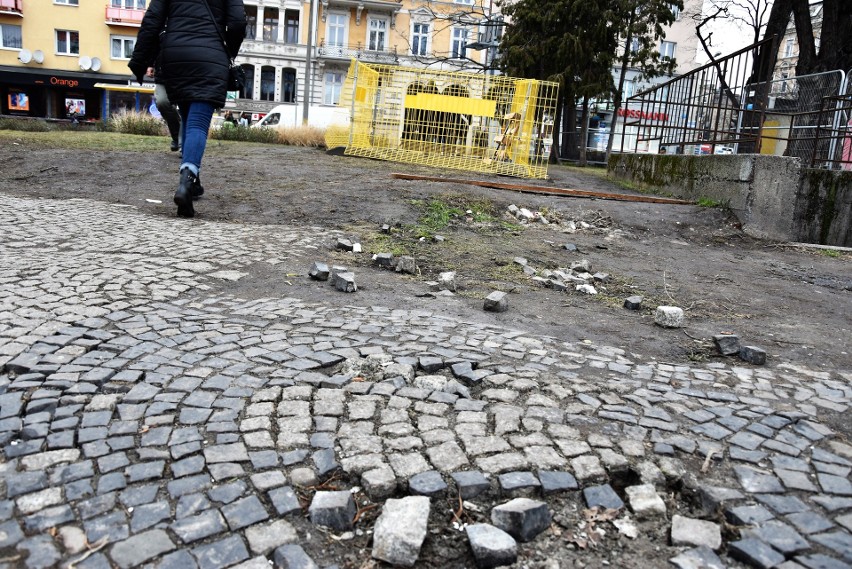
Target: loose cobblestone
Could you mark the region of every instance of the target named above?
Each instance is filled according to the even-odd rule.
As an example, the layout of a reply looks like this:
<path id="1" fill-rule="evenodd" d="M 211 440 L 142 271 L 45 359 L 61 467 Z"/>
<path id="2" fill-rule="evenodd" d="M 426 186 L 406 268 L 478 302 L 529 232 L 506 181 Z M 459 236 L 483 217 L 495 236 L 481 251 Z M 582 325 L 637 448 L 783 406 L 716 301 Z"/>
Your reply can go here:
<path id="1" fill-rule="evenodd" d="M 755 366 L 730 360 L 674 365 L 644 359 L 610 346 L 537 337 L 519 330 L 459 321 L 431 311 L 308 302 L 295 297 L 242 299 L 221 292 L 221 281 L 274 258 L 329 245 L 334 233 L 318 229 L 258 228 L 154 219 L 125 208 L 74 200 L 60 204 L 0 196 L 5 235 L 0 247 L 0 469 L 0 548 L 21 555 L 26 567 L 49 566 L 81 554 L 86 542 L 107 544 L 78 567 L 128 567 L 151 562 L 163 567 L 257 566 L 289 555 L 308 564 L 317 532 L 298 514 L 329 483 L 346 498 L 332 516 L 315 520 L 345 535 L 364 499 L 379 501 L 406 493 L 461 495 L 463 500 L 490 502 L 520 492 L 547 501 L 564 498 L 607 507 L 623 507 L 615 489 L 643 482 L 642 491 L 629 491 L 631 507 L 661 516 L 660 496 L 671 483 L 694 493 L 709 516 L 720 510 L 743 538 L 721 547 L 719 556 L 761 566 L 783 563 L 786 555 L 804 567 L 851 563 L 852 450 L 837 432 L 852 400 L 849 370 L 813 370 L 749 352 Z M 491 526 L 467 526 L 480 563 L 514 560 L 518 554 L 515 542 Z M 44 537 L 54 527 L 58 539 Z"/>

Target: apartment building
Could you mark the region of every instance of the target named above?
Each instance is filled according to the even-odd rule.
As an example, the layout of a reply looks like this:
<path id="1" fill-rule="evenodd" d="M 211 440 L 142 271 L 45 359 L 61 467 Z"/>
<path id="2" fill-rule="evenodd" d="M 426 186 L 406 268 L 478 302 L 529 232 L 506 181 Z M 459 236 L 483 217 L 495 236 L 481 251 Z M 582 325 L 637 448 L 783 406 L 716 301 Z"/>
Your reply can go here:
<path id="1" fill-rule="evenodd" d="M 293 105 L 294 115 L 299 114 L 305 95 L 305 80 L 309 81 L 308 102 L 311 108 L 336 105 L 351 59 L 454 70 L 479 69 L 493 59 L 493 53 L 483 39 L 492 39 L 495 28 L 482 24 L 494 18 L 497 11 L 491 0 L 246 0 L 247 36 L 237 61 L 246 70 L 247 86 L 229 99 L 228 106 L 236 110 L 263 114 L 276 105 Z M 121 109 L 143 109 L 151 103 L 152 85 L 140 86 L 133 81 L 127 66 L 149 0 L 104 0 L 0 0 L 0 113 L 62 119 L 75 117 L 81 120 L 102 119 Z"/>
<path id="2" fill-rule="evenodd" d="M 143 103 L 142 95 L 150 99 L 150 88 L 140 91 L 127 88 L 130 77 L 127 65 L 145 9 L 145 0 L 107 0 L 103 2 L 72 0 L 0 0 L 0 113 L 64 119 L 72 117 L 84 120 L 101 118 L 106 109 L 133 108 Z M 113 86 L 119 90 L 108 91 L 97 84 Z"/>

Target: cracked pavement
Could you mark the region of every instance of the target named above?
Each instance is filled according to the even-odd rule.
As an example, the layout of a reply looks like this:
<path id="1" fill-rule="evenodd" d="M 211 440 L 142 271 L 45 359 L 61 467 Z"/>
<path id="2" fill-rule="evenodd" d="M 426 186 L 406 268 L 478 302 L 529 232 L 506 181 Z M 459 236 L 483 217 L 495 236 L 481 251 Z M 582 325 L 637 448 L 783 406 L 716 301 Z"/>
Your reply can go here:
<path id="1" fill-rule="evenodd" d="M 742 528 L 740 539 L 719 553 L 730 566 L 845 567 L 852 565 L 852 448 L 837 431 L 852 400 L 852 370 L 809 370 L 793 362 L 775 361 L 762 367 L 733 363 L 668 363 L 640 359 L 617 348 L 586 342 L 573 343 L 400 306 L 333 306 L 292 297 L 245 300 L 223 293 L 223 283 L 241 278 L 253 263 L 275 263 L 294 250 L 317 251 L 333 245 L 334 231 L 151 218 L 129 207 L 80 200 L 52 201 L 0 196 L 3 235 L 0 247 L 0 567 L 197 567 L 265 567 L 279 545 L 300 543 L 321 567 L 343 562 L 321 547 L 302 515 L 304 491 L 334 476 L 362 489 L 374 501 L 406 494 L 410 477 L 436 470 L 449 485 L 458 471 L 482 471 L 496 493 L 509 493 L 497 475 L 529 471 L 540 485 L 554 473 L 569 473 L 581 489 L 632 477 L 658 488 L 687 487 L 711 518 Z M 684 550 L 661 542 L 673 556 Z"/>

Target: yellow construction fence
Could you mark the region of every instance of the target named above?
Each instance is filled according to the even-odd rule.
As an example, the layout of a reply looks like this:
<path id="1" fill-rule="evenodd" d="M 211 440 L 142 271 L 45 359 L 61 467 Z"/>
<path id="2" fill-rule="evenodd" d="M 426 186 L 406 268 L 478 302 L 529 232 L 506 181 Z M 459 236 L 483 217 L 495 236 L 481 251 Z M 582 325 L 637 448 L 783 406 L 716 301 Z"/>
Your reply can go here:
<path id="1" fill-rule="evenodd" d="M 350 124 L 329 127 L 325 136 L 328 149 L 345 148 L 345 154 L 438 167 L 540 179 L 547 177 L 548 158 L 553 140 L 553 123 L 557 94 L 557 83 L 501 76 L 456 72 L 447 72 L 396 66 L 367 64 L 353 60 L 343 87 L 338 105 L 349 110 Z"/>

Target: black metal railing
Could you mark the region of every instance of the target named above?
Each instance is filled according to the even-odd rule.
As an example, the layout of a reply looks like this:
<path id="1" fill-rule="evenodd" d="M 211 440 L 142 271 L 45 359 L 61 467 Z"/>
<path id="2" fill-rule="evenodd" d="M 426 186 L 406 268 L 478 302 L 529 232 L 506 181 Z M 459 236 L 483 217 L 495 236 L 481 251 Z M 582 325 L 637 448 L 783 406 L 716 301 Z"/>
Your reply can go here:
<path id="1" fill-rule="evenodd" d="M 317 48 L 317 52 L 320 57 L 343 59 L 355 59 L 360 61 L 390 64 L 395 64 L 399 62 L 399 59 L 396 46 L 389 50 L 372 50 L 368 49 L 364 46 L 360 42 L 353 46 L 347 46 L 328 44 L 323 40 Z"/>

